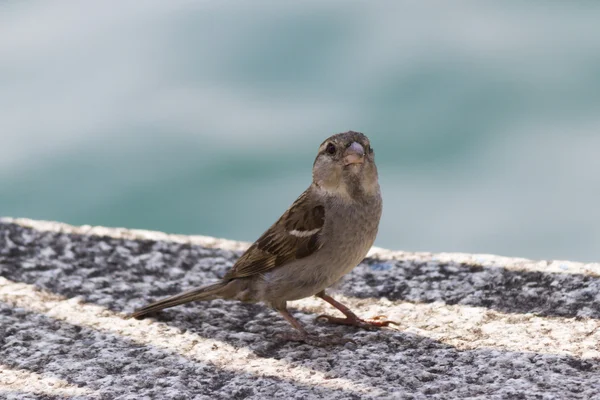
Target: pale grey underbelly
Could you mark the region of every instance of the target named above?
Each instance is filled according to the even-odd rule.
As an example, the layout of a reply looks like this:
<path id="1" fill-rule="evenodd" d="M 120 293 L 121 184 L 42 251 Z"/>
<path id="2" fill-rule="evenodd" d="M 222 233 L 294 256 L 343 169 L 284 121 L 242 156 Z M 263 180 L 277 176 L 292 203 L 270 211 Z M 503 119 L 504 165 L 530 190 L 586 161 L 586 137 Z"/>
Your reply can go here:
<path id="1" fill-rule="evenodd" d="M 274 300 L 291 301 L 309 297 L 333 285 L 354 268 L 363 259 L 365 251 L 345 257 L 333 254 L 321 253 L 316 256 L 294 261 L 288 265 L 263 274 L 259 285 L 263 300 L 268 302 Z"/>

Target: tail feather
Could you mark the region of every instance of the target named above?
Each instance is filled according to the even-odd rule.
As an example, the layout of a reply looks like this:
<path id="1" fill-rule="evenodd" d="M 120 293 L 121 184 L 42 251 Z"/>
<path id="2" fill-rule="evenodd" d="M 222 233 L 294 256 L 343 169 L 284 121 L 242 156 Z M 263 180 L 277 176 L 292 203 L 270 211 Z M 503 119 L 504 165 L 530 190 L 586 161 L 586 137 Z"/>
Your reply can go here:
<path id="1" fill-rule="evenodd" d="M 209 300 L 216 297 L 222 289 L 224 289 L 228 282 L 219 282 L 215 284 L 190 290 L 158 301 L 145 306 L 134 311 L 134 312 L 127 316 L 127 318 L 132 318 L 139 319 L 163 309 L 172 307 L 189 302 L 199 300 Z"/>

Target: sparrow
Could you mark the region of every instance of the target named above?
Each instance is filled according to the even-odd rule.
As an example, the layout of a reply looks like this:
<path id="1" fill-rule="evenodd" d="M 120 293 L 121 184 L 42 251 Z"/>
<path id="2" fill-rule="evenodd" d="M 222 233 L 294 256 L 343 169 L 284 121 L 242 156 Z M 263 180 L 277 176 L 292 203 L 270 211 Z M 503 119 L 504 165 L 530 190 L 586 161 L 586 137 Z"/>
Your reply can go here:
<path id="1" fill-rule="evenodd" d="M 349 131 L 331 136 L 320 145 L 312 170 L 312 183 L 269 229 L 249 247 L 219 282 L 192 290 L 155 302 L 136 310 L 129 316 L 138 319 L 163 309 L 198 300 L 233 299 L 245 302 L 261 302 L 275 309 L 297 330 L 297 334 L 287 338 L 310 343 L 340 342 L 310 335 L 297 319 L 293 317 L 287 309 L 287 302 L 315 295 L 341 311 L 343 318 L 321 315 L 318 320 L 364 328 L 388 326 L 392 321 L 377 319 L 369 320 L 361 319 L 347 307 L 326 294 L 325 290 L 338 281 L 364 259 L 375 240 L 382 211 L 382 200 L 373 149 L 367 136 L 359 132 Z"/>

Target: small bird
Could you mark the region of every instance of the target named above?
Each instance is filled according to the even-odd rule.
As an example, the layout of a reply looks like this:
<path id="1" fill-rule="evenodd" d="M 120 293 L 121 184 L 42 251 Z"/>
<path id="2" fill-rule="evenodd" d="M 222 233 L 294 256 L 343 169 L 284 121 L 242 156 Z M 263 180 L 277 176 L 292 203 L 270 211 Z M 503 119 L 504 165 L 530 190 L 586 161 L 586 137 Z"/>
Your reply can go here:
<path id="1" fill-rule="evenodd" d="M 368 320 L 361 319 L 348 308 L 325 293 L 325 289 L 337 282 L 363 260 L 375 240 L 382 211 L 382 201 L 373 149 L 367 136 L 359 132 L 349 131 L 331 136 L 320 145 L 313 167 L 311 184 L 269 229 L 253 243 L 219 282 L 166 298 L 136 310 L 129 316 L 137 319 L 166 308 L 197 300 L 234 299 L 246 302 L 263 302 L 278 311 L 299 333 L 287 338 L 310 343 L 339 343 L 334 339 L 320 338 L 309 334 L 296 318 L 287 310 L 286 303 L 314 295 L 329 303 L 344 314 L 344 318 L 322 315 L 316 318 L 338 324 L 351 325 L 364 328 L 388 326 L 392 321 L 378 319 Z"/>

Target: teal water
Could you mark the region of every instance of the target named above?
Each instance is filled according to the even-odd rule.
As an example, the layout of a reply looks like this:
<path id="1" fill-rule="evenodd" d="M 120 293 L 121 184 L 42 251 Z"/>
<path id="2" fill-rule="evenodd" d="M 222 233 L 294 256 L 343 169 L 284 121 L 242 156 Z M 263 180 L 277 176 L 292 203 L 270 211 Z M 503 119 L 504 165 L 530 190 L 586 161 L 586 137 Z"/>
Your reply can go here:
<path id="1" fill-rule="evenodd" d="M 352 129 L 369 134 L 376 152 L 385 204 L 377 245 L 402 250 L 479 252 L 544 259 L 600 260 L 600 16 L 600 3 L 550 2 L 271 2 L 115 1 L 0 2 L 0 215 L 217 236 L 252 241 L 269 226 L 308 185 L 314 153 L 322 140 L 331 134 Z"/>

